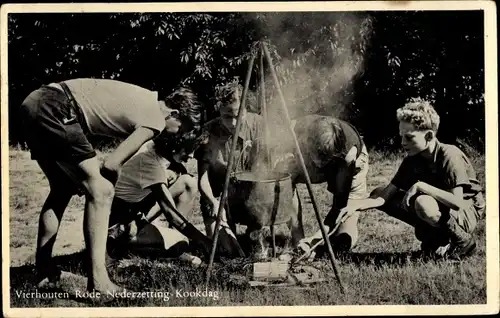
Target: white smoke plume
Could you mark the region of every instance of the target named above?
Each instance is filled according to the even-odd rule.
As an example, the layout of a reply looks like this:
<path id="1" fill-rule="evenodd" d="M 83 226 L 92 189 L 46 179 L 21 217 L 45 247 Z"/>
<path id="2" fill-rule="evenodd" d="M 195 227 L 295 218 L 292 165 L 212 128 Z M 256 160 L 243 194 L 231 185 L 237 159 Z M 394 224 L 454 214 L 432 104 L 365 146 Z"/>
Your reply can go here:
<path id="1" fill-rule="evenodd" d="M 264 33 L 268 35 L 266 40 L 273 56 L 273 63 L 278 75 L 282 92 L 284 96 L 289 114 L 292 119 L 309 114 L 319 114 L 337 117 L 348 117 L 350 104 L 352 100 L 352 86 L 359 75 L 363 73 L 366 52 L 369 45 L 371 34 L 371 20 L 369 16 L 350 13 L 318 13 L 318 15 L 301 13 L 276 13 L 267 16 Z M 268 146 L 280 152 L 293 150 L 293 139 L 287 128 L 280 99 L 267 65 L 265 84 L 269 130 Z"/>

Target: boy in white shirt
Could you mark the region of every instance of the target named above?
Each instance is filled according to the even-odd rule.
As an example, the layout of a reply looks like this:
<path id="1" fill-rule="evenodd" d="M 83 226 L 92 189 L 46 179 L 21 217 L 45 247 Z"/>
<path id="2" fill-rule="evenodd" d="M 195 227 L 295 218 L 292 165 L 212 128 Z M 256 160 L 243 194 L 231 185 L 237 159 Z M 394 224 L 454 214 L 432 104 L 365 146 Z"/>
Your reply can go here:
<path id="1" fill-rule="evenodd" d="M 192 131 L 178 138 L 165 138 L 161 136 L 146 144 L 144 148 L 124 165 L 116 185 L 116 190 L 111 212 L 108 245 L 109 249 L 152 248 L 184 258 L 194 262 L 202 262 L 186 253 L 192 249 L 189 245 L 189 239 L 209 252 L 210 246 L 210 240 L 201 233 L 191 224 L 177 214 L 186 215 L 192 209 L 195 197 L 198 191 L 196 179 L 188 173 L 182 163 L 188 160 L 202 139 L 199 132 Z M 154 221 L 162 214 L 168 219 L 170 228 L 161 225 Z"/>

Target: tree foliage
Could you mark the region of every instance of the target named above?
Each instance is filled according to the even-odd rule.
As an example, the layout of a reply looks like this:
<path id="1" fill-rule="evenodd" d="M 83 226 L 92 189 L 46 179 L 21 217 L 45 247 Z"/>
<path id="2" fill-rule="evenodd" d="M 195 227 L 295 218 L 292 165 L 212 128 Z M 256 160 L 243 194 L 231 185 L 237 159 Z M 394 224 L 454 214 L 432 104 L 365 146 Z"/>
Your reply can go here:
<path id="1" fill-rule="evenodd" d="M 449 142 L 459 138 L 482 148 L 484 140 L 484 60 L 483 15 L 481 11 L 469 12 L 353 12 L 177 13 L 109 13 L 9 14 L 8 36 L 9 90 L 9 139 L 13 144 L 21 140 L 16 109 L 26 96 L 41 85 L 72 78 L 85 77 L 119 79 L 167 94 L 179 85 L 191 85 L 206 103 L 207 116 L 213 116 L 212 99 L 219 86 L 234 80 L 243 83 L 251 54 L 258 51 L 260 40 L 268 44 L 280 83 L 293 116 L 311 113 L 331 114 L 350 120 L 361 130 L 369 146 L 398 146 L 398 136 L 395 110 L 411 98 L 420 97 L 432 101 L 441 116 L 440 138 Z M 276 93 L 266 64 L 266 94 L 271 106 Z M 257 58 L 250 89 L 257 91 L 259 63 Z M 258 110 L 255 102 L 250 105 Z"/>

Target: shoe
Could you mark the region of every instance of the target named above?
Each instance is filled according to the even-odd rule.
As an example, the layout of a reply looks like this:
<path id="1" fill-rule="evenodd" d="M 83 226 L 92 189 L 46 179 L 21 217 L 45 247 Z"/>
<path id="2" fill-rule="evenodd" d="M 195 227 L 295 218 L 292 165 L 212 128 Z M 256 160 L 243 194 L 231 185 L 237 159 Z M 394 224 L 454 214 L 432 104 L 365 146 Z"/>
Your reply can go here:
<path id="1" fill-rule="evenodd" d="M 444 258 L 449 250 L 451 245 L 448 243 L 444 245 L 438 243 L 432 242 L 425 242 L 425 241 L 421 243 L 421 250 L 424 257 L 437 258 Z"/>
<path id="2" fill-rule="evenodd" d="M 475 239 L 471 236 L 469 240 L 465 242 L 461 242 L 460 244 L 451 244 L 450 248 L 448 251 L 446 256 L 451 259 L 460 260 L 470 255 L 474 252 L 476 248 L 476 244 Z"/>
<path id="3" fill-rule="evenodd" d="M 333 251 L 336 252 L 347 252 L 351 250 L 352 240 L 351 236 L 349 234 L 345 233 L 341 233 L 337 235 L 330 239 Z"/>
<path id="4" fill-rule="evenodd" d="M 186 253 L 182 253 L 179 257 L 179 260 L 183 262 L 187 263 L 193 266 L 193 267 L 197 267 L 202 264 L 202 260 L 196 256 L 193 255 L 189 253 L 185 252 Z"/>
<path id="5" fill-rule="evenodd" d="M 447 252 L 447 256 L 452 259 L 460 259 L 470 254 L 474 251 L 476 247 L 476 243 L 471 233 L 466 232 L 465 230 L 461 228 L 455 218 L 451 216 L 445 224 L 448 234 L 450 238 L 451 245 L 449 251 Z"/>

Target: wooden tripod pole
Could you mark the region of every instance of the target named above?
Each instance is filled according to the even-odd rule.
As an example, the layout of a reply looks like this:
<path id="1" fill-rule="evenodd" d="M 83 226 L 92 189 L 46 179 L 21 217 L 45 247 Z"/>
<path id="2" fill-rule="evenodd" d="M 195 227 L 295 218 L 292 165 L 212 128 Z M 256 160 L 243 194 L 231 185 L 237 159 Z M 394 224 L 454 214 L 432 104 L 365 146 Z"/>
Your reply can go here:
<path id="1" fill-rule="evenodd" d="M 265 92 L 265 87 L 264 64 L 264 57 L 265 53 L 261 47 L 260 54 L 260 62 L 259 69 L 260 73 L 261 101 L 261 112 L 263 117 L 264 125 L 264 144 L 265 152 L 267 156 L 268 164 L 267 168 L 271 171 L 272 169 L 272 163 L 273 161 L 271 157 L 269 142 L 270 141 L 269 134 L 268 117 L 266 101 Z M 276 252 L 275 225 L 275 221 L 276 215 L 274 212 L 273 215 L 270 226 L 272 241 L 272 248 L 273 258 L 277 257 L 276 256 Z"/>
<path id="2" fill-rule="evenodd" d="M 261 49 L 260 60 L 260 64 L 259 66 L 260 72 L 261 102 L 261 107 L 262 105 L 261 112 L 263 117 L 264 125 L 264 142 L 266 154 L 269 161 L 269 165 L 268 167 L 271 171 L 272 167 L 272 160 L 270 152 L 269 141 L 269 135 L 268 116 L 265 93 L 266 95 L 265 88 L 264 63 L 264 53 Z"/>
<path id="3" fill-rule="evenodd" d="M 249 64 L 248 69 L 245 80 L 243 91 L 241 98 L 235 130 L 232 140 L 231 150 L 229 154 L 228 160 L 228 164 L 221 198 L 217 215 L 215 230 L 209 262 L 206 274 L 206 288 L 210 280 L 211 271 L 216 250 L 219 233 L 219 229 L 222 217 L 222 211 L 224 206 L 227 199 L 229 182 L 234 163 L 234 154 L 236 150 L 237 142 L 242 120 L 243 110 L 245 107 L 246 96 L 248 88 L 255 59 L 255 54 L 252 54 Z"/>
<path id="4" fill-rule="evenodd" d="M 311 181 L 309 176 L 297 138 L 295 134 L 294 130 L 291 125 L 291 119 L 290 119 L 285 99 L 281 90 L 277 76 L 274 68 L 272 62 L 270 54 L 265 43 L 261 43 L 270 67 L 271 73 L 280 98 L 282 107 L 284 112 L 288 128 L 294 140 L 300 163 L 305 176 L 307 188 L 309 193 L 314 210 L 317 221 L 320 227 L 323 238 L 328 248 L 329 256 L 335 275 L 339 284 L 341 288 L 342 294 L 345 291 L 335 262 L 335 259 L 328 235 L 325 228 L 320 216 L 319 211 L 312 189 Z"/>

